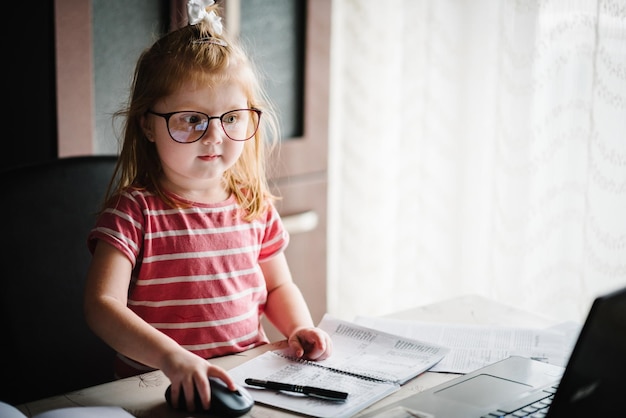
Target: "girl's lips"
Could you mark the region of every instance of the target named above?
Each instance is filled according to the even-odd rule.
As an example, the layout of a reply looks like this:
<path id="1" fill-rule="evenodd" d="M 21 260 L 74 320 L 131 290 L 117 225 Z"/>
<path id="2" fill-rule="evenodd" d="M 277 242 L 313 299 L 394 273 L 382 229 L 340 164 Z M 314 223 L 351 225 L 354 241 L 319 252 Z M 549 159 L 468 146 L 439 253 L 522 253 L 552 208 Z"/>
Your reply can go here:
<path id="1" fill-rule="evenodd" d="M 199 156 L 200 159 L 206 161 L 211 161 L 219 158 L 219 155 L 202 155 L 204 156 Z"/>

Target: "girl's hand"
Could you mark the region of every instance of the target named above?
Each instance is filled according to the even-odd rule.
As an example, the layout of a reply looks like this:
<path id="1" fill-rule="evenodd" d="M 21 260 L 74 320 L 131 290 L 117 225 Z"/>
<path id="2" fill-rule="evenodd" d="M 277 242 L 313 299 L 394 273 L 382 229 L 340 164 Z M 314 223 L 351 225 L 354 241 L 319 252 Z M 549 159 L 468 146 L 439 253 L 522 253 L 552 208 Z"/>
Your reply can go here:
<path id="1" fill-rule="evenodd" d="M 165 362 L 166 366 L 162 369 L 165 374 L 171 381 L 171 397 L 174 408 L 183 407 L 178 404 L 179 395 L 182 390 L 185 396 L 187 411 L 194 411 L 194 388 L 199 392 L 203 409 L 209 409 L 210 403 L 210 384 L 208 378 L 213 377 L 221 379 L 232 390 L 236 390 L 235 383 L 225 370 L 194 354 L 185 350 L 181 350 L 169 356 Z"/>
<path id="2" fill-rule="evenodd" d="M 289 338 L 288 341 L 289 346 L 294 350 L 296 357 L 317 361 L 327 359 L 332 353 L 332 341 L 329 335 L 324 331 L 316 327 L 311 327 L 309 328 L 301 328 L 294 331 Z"/>

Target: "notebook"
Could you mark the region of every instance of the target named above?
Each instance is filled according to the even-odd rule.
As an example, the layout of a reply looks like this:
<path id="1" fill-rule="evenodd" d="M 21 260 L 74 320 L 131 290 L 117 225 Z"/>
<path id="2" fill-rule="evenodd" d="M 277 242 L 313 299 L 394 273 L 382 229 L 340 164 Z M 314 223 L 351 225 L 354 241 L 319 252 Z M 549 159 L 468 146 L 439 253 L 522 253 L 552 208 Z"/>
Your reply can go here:
<path id="1" fill-rule="evenodd" d="M 390 404 L 361 416 L 365 418 L 454 418 L 522 416 L 555 418 L 576 417 L 626 416 L 626 327 L 626 287 L 598 297 L 594 300 L 565 368 L 518 356 L 513 356 Z M 618 410 L 624 415 L 617 415 Z"/>

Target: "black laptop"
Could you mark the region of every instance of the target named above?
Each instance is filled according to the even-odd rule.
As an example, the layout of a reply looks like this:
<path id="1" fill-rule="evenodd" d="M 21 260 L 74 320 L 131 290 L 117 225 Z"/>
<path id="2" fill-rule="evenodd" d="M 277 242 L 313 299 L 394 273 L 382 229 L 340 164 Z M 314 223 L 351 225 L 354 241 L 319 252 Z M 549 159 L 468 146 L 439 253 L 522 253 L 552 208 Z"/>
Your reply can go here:
<path id="1" fill-rule="evenodd" d="M 408 418 L 535 417 L 557 418 L 568 417 L 626 417 L 626 287 L 595 298 L 565 368 L 522 357 L 513 356 L 398 401 L 366 414 L 362 418 Z"/>

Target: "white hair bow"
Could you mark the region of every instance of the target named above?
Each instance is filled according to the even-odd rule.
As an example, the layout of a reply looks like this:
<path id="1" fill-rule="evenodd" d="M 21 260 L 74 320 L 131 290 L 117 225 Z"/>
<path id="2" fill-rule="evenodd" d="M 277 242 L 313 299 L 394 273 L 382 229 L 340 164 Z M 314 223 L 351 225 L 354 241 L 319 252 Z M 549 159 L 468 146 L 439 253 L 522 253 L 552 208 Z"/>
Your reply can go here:
<path id="1" fill-rule="evenodd" d="M 222 32 L 222 27 L 221 18 L 212 11 L 207 13 L 206 8 L 214 4 L 215 0 L 188 0 L 187 7 L 189 25 L 195 25 L 204 20 L 210 25 L 214 34 L 220 35 Z"/>

